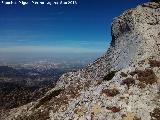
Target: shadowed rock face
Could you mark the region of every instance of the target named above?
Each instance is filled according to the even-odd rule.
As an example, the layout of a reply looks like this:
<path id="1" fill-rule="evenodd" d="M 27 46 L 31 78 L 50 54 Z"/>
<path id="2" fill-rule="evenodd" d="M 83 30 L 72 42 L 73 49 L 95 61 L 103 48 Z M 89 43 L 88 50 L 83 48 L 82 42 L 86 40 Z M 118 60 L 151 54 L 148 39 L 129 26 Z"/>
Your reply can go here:
<path id="1" fill-rule="evenodd" d="M 160 2 L 159 0 L 149 0 L 152 2 Z"/>
<path id="2" fill-rule="evenodd" d="M 159 68 L 160 55 L 160 4 L 156 2 L 151 2 L 140 5 L 135 8 L 125 11 L 122 15 L 113 19 L 112 28 L 112 39 L 111 44 L 107 52 L 100 58 L 99 58 L 94 62 L 90 64 L 84 69 L 80 70 L 76 72 L 71 72 L 63 75 L 57 83 L 56 87 L 49 91 L 45 96 L 38 100 L 34 102 L 16 109 L 14 109 L 7 113 L 3 114 L 1 118 L 7 120 L 55 120 L 107 120 L 155 120 L 159 120 L 160 102 L 160 66 Z M 43 103 L 44 99 L 49 98 Z M 55 95 L 54 93 L 58 93 Z"/>

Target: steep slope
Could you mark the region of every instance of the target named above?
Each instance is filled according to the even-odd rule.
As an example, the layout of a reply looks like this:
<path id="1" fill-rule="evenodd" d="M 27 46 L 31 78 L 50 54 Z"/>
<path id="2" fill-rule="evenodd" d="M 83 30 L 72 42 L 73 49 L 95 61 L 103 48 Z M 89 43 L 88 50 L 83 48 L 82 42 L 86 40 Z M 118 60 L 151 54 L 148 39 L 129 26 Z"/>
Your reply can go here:
<path id="1" fill-rule="evenodd" d="M 33 103 L 28 104 L 19 108 L 13 109 L 9 112 L 2 115 L 1 119 L 10 120 L 80 120 L 128 120 L 160 120 L 160 4 L 158 3 L 151 2 L 139 6 L 133 9 L 128 10 L 118 17 L 114 18 L 112 25 L 112 38 L 111 45 L 107 52 L 100 58 L 83 69 L 76 72 L 73 72 L 62 75 L 55 88 L 48 92 L 44 97 Z"/>
<path id="2" fill-rule="evenodd" d="M 109 49 L 106 54 L 87 67 L 87 68 L 81 71 L 74 73 L 70 73 L 66 75 L 62 76 L 61 79 L 60 84 L 64 80 L 68 82 L 71 77 L 68 76 L 78 76 L 77 77 L 77 79 L 87 79 L 96 79 L 98 80 L 103 78 L 106 73 L 112 69 L 113 70 L 119 70 L 138 63 L 139 62 L 145 59 L 153 58 L 155 59 L 159 59 L 160 51 L 159 52 L 160 42 L 159 40 L 160 36 L 160 32 L 159 34 L 160 26 L 160 13 L 159 4 L 157 3 L 147 3 L 137 7 L 137 8 L 129 10 L 125 12 L 120 16 L 116 18 L 114 18 L 112 25 L 112 40 L 111 45 Z"/>

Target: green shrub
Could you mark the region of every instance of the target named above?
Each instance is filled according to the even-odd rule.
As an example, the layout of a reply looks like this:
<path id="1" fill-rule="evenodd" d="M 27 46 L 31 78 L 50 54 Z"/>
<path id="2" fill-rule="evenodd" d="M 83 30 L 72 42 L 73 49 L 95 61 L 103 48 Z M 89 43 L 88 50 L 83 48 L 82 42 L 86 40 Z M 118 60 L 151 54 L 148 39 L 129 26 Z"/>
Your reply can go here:
<path id="1" fill-rule="evenodd" d="M 120 112 L 120 108 L 115 106 L 113 107 L 108 107 L 105 109 L 111 110 L 113 113 Z"/>
<path id="2" fill-rule="evenodd" d="M 63 90 L 64 89 L 59 89 L 55 90 L 51 93 L 47 95 L 40 99 L 40 100 L 36 106 L 36 108 L 38 108 L 42 105 L 43 105 L 49 101 L 54 97 L 58 96 Z"/>
<path id="3" fill-rule="evenodd" d="M 118 71 L 113 71 L 109 72 L 106 76 L 104 76 L 103 80 L 107 80 L 108 81 L 112 79 L 115 75 L 115 73 Z"/>
<path id="4" fill-rule="evenodd" d="M 151 67 L 160 67 L 160 61 L 154 60 L 149 60 L 149 63 Z"/>
<path id="5" fill-rule="evenodd" d="M 122 71 L 120 75 L 123 77 L 127 77 L 127 74 L 123 72 Z"/>
<path id="6" fill-rule="evenodd" d="M 160 108 L 155 108 L 151 114 L 150 112 L 151 117 L 151 120 L 160 120 Z"/>
<path id="7" fill-rule="evenodd" d="M 135 84 L 135 80 L 132 78 L 127 78 L 123 80 L 122 81 L 121 85 L 127 85 L 128 89 L 132 84 L 133 86 Z"/>
<path id="8" fill-rule="evenodd" d="M 102 90 L 102 94 L 104 94 L 109 97 L 113 97 L 117 95 L 118 94 L 120 94 L 119 90 L 118 90 L 114 88 L 115 89 L 106 89 Z"/>
<path id="9" fill-rule="evenodd" d="M 133 72 L 130 73 L 130 75 L 134 76 L 136 73 L 138 75 L 138 79 L 136 79 L 143 83 L 148 84 L 152 84 L 156 82 L 157 82 L 157 77 L 154 72 L 154 71 L 150 69 L 147 69 L 143 71 L 141 70 L 137 70 Z"/>

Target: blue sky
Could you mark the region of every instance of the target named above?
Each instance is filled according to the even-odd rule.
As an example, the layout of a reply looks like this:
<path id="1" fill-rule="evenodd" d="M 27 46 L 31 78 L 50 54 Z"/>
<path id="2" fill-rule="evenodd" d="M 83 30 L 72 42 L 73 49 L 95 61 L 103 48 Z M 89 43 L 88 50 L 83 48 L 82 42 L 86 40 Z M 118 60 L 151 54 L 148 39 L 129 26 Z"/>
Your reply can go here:
<path id="1" fill-rule="evenodd" d="M 0 7 L 0 53 L 13 53 L 11 52 L 18 53 L 49 53 L 47 52 L 56 53 L 62 53 L 60 54 L 67 53 L 100 53 L 100 54 L 105 52 L 110 42 L 111 38 L 111 31 L 110 33 L 112 19 L 117 16 L 121 14 L 124 10 L 135 7 L 140 4 L 148 1 L 146 0 L 87 0 L 77 0 L 78 5 L 62 5 L 56 6 L 40 5 L 34 6 L 36 5 L 26 5 L 28 6 L 14 5 L 6 6 L 1 4 Z"/>

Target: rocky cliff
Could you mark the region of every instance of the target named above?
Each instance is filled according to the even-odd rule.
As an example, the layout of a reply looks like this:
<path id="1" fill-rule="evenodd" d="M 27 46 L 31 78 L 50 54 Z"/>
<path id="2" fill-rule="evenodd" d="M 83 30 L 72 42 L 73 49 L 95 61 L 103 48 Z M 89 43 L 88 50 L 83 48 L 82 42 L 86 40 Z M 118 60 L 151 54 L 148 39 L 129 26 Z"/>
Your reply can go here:
<path id="1" fill-rule="evenodd" d="M 121 16 L 114 18 L 112 25 L 112 39 L 111 44 L 107 52 L 103 56 L 87 66 L 86 68 L 75 72 L 64 74 L 57 83 L 56 87 L 49 91 L 48 91 L 46 95 L 37 101 L 28 104 L 18 108 L 13 109 L 1 115 L 1 119 L 8 120 L 160 120 L 160 3 L 151 2 L 140 5 L 135 8 L 125 11 Z"/>

